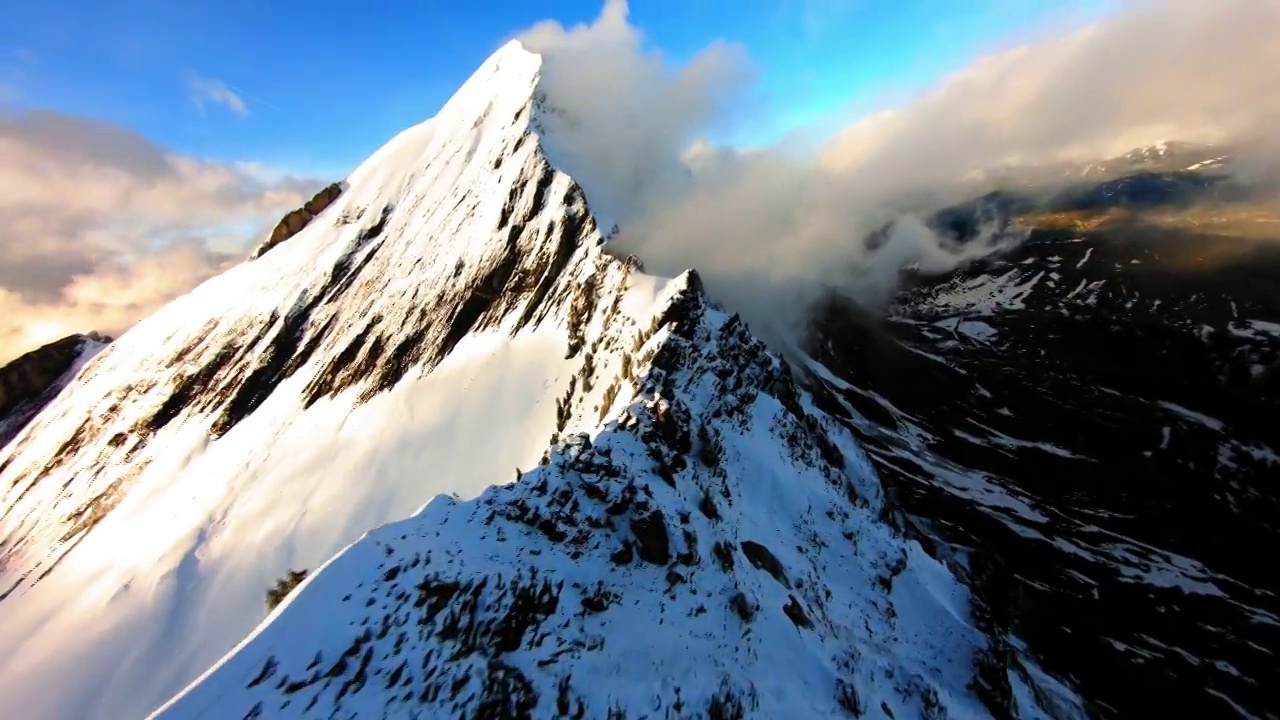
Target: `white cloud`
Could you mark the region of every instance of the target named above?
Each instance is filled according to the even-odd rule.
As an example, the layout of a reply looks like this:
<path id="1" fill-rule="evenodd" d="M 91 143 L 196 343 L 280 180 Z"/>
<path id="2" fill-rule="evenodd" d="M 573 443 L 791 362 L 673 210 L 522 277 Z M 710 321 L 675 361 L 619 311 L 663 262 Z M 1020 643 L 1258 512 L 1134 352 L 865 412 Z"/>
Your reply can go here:
<path id="1" fill-rule="evenodd" d="M 1005 161 L 1108 155 L 1165 139 L 1216 141 L 1250 139 L 1270 131 L 1280 116 L 1280 80 L 1273 68 L 1280 66 L 1280 4 L 1250 0 L 1223 0 L 1211 4 L 1195 0 L 1132 4 L 1125 12 L 1078 31 L 982 59 L 945 80 L 936 90 L 903 108 L 851 125 L 828 146 L 825 159 L 833 168 L 891 174 L 896 182 L 944 181 L 981 167 Z M 909 171 L 899 180 L 899 168 Z"/>
<path id="2" fill-rule="evenodd" d="M 99 258 L 82 273 L 70 275 L 53 296 L 25 294 L 0 285 L 0 311 L 5 319 L 0 321 L 0 363 L 35 347 L 73 333 L 99 329 L 111 335 L 118 335 L 136 322 L 230 265 L 240 258 L 212 252 L 199 241 L 191 240 L 168 245 L 129 261 L 124 256 Z"/>
<path id="3" fill-rule="evenodd" d="M 592 204 L 629 202 L 619 249 L 639 255 L 651 270 L 667 274 L 697 266 L 714 294 L 749 315 L 755 325 L 794 326 L 804 302 L 825 286 L 836 286 L 872 301 L 883 294 L 906 264 L 943 269 L 970 256 L 908 219 L 890 235 L 888 244 L 870 250 L 863 238 L 901 215 L 906 197 L 946 197 L 969 172 L 1013 159 L 1043 159 L 1117 151 L 1157 139 L 1211 140 L 1266 135 L 1280 115 L 1280 3 L 1249 0 L 1143 2 L 1127 5 L 1115 15 L 1087 28 L 980 59 L 913 102 L 860 120 L 824 142 L 775 147 L 748 154 L 699 149 L 688 155 L 692 139 L 712 123 L 732 122 L 732 95 L 740 89 L 748 61 L 741 49 L 717 42 L 680 68 L 665 68 L 628 21 L 625 1 L 609 0 L 595 23 L 568 29 L 546 22 L 525 34 L 526 45 L 544 54 L 544 79 L 551 98 L 574 122 L 564 124 L 574 155 L 564 168 L 584 185 Z M 681 159 L 696 158 L 696 174 Z"/>
<path id="4" fill-rule="evenodd" d="M 221 105 L 237 115 L 245 116 L 249 115 L 249 109 L 241 96 L 224 82 L 220 80 L 203 77 L 193 73 L 188 80 L 191 100 L 202 113 L 208 105 Z"/>
<path id="5" fill-rule="evenodd" d="M 629 22 L 626 0 L 606 0 L 599 17 L 592 23 L 566 28 L 554 21 L 541 22 L 518 37 L 525 47 L 544 56 L 543 86 L 553 106 L 564 113 L 564 130 L 573 140 L 559 145 L 559 160 L 568 172 L 591 190 L 591 203 L 611 219 L 626 223 L 647 205 L 667 195 L 687 173 L 670 156 L 672 149 L 686 146 L 722 114 L 722 103 L 751 76 L 743 47 L 716 41 L 678 68 L 671 68 L 661 54 L 646 47 L 643 33 Z"/>
<path id="6" fill-rule="evenodd" d="M 93 329 L 117 335 L 133 323 L 246 255 L 248 244 L 265 233 L 284 212 L 300 205 L 321 183 L 286 177 L 268 177 L 239 165 L 209 162 L 170 153 L 125 128 L 44 111 L 0 117 L 0 186 L 9 189 L 0 195 L 0 363 L 61 335 Z"/>

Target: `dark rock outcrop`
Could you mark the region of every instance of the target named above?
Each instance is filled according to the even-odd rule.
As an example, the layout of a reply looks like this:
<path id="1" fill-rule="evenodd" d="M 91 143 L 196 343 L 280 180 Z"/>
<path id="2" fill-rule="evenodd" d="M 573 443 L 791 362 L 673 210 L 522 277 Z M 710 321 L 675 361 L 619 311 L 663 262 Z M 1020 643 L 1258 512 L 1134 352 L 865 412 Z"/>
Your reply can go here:
<path id="1" fill-rule="evenodd" d="M 342 183 L 333 183 L 322 189 L 301 207 L 286 214 L 275 227 L 268 239 L 258 246 L 249 259 L 257 259 L 279 244 L 294 236 L 304 228 L 317 216 L 331 205 L 342 193 L 344 189 Z"/>
<path id="2" fill-rule="evenodd" d="M 22 403 L 38 396 L 46 390 L 64 373 L 69 369 L 79 355 L 86 336 L 81 334 L 73 334 L 26 353 L 0 368 L 0 416 L 5 415 Z"/>
<path id="3" fill-rule="evenodd" d="M 1280 408 L 1280 265 L 1274 204 L 1236 202 L 1236 191 L 1201 170 L 1145 171 L 1084 185 L 1037 205 L 1033 196 L 989 195 L 939 212 L 934 226 L 961 242 L 981 241 L 983 228 L 1019 226 L 1025 237 L 1007 249 L 938 275 L 907 271 L 885 318 L 833 297 L 814 306 L 806 350 L 841 382 L 809 378 L 815 402 L 834 415 L 846 417 L 884 484 L 895 521 L 939 555 L 966 558 L 959 574 L 973 586 L 978 627 L 997 639 L 979 659 L 978 686 L 996 716 L 1012 702 L 1005 678 L 1015 671 L 1017 648 L 1026 646 L 1048 672 L 1072 679 L 1097 719 L 1158 715 L 1266 717 L 1276 704 L 1265 690 L 1280 681 L 1274 648 L 1280 647 L 1280 572 L 1240 549 L 1275 546 L 1279 537 L 1280 430 L 1273 420 Z"/>
<path id="4" fill-rule="evenodd" d="M 0 368 L 0 445 L 8 441 L 52 396 L 51 390 L 82 354 L 86 342 L 104 343 L 111 340 L 94 332 L 87 334 L 74 334 L 50 343 L 22 355 Z"/>

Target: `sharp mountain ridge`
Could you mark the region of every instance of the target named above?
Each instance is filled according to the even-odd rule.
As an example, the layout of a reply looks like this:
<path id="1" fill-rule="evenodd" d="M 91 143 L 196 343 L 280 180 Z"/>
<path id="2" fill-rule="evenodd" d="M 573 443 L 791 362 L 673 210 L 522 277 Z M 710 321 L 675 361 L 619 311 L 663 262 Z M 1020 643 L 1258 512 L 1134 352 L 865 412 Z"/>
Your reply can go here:
<path id="1" fill-rule="evenodd" d="M 988 631 L 952 570 L 894 527 L 875 472 L 848 427 L 829 418 L 784 362 L 705 296 L 695 272 L 664 280 L 607 253 L 584 189 L 558 168 L 555 149 L 573 141 L 539 84 L 542 60 L 513 41 L 486 61 L 434 118 L 397 136 L 253 257 L 163 308 L 96 355 L 0 454 L 0 716 L 53 718 L 190 717 L 829 717 L 842 713 L 893 717 L 1078 717 L 1082 706 L 1073 691 L 1041 670 L 1013 635 Z M 278 579 L 307 577 L 269 613 L 263 597 Z"/>

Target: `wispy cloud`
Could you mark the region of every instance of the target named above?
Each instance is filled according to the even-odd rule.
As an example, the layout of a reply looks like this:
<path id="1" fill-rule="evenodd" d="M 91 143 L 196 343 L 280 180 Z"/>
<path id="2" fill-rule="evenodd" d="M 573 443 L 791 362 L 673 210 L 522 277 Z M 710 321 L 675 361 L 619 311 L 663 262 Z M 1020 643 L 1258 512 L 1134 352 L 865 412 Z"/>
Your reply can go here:
<path id="1" fill-rule="evenodd" d="M 27 48 L 16 46 L 10 46 L 3 49 L 3 53 L 7 55 L 12 59 L 25 64 L 33 64 L 39 59 L 34 52 Z"/>
<path id="2" fill-rule="evenodd" d="M 216 79 L 204 77 L 193 72 L 188 79 L 191 100 L 202 113 L 210 105 L 221 105 L 237 115 L 245 116 L 249 115 L 249 109 L 241 95 L 223 81 Z"/>
<path id="3" fill-rule="evenodd" d="M 857 0 L 800 0 L 799 4 L 804 31 L 808 37 L 814 37 L 824 34 L 835 22 L 853 12 L 858 6 Z"/>
<path id="4" fill-rule="evenodd" d="M 36 64 L 39 59 L 35 54 L 26 48 L 15 46 L 0 46 L 0 105 L 13 103 L 22 94 L 20 88 L 24 84 L 30 67 Z"/>
<path id="5" fill-rule="evenodd" d="M 809 40 L 815 39 L 830 32 L 833 26 L 860 8 L 863 0 L 778 0 L 773 7 L 774 21 L 794 28 L 797 23 L 804 39 Z"/>

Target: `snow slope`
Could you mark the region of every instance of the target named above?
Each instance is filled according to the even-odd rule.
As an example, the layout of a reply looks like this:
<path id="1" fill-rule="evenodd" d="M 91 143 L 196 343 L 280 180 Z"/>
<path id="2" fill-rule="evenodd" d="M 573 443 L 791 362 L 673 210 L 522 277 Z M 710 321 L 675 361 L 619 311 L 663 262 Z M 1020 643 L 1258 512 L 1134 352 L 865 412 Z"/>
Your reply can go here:
<path id="1" fill-rule="evenodd" d="M 891 717 L 982 717 L 988 712 L 968 686 L 987 640 L 970 622 L 966 592 L 944 567 L 879 520 L 878 484 L 858 446 L 801 395 L 785 363 L 754 340 L 739 319 L 707 307 L 690 274 L 679 279 L 654 333 L 637 336 L 638 375 L 621 383 L 616 408 L 598 429 L 573 436 L 514 485 L 491 489 L 473 501 L 434 501 L 420 515 L 377 529 L 330 562 L 233 654 L 154 717 L 163 718 L 280 717 L 617 717 L 646 716 L 823 718 L 875 710 Z M 1014 711 L 1021 717 L 1049 716 L 1016 681 Z M 1050 710 L 1070 712 L 1070 695 L 1045 693 Z"/>
<path id="2" fill-rule="evenodd" d="M 986 712 L 969 684 L 992 645 L 971 623 L 964 590 L 942 567 L 880 521 L 877 481 L 849 435 L 829 424 L 791 380 L 789 371 L 735 320 L 707 306 L 695 274 L 665 282 L 607 254 L 582 190 L 541 154 L 540 58 L 512 42 L 489 59 L 434 118 L 395 137 L 349 177 L 342 195 L 295 236 L 176 300 L 105 349 L 0 455 L 0 717 L 124 718 L 145 716 L 188 687 L 161 712 L 166 717 L 409 716 L 452 708 L 474 718 L 519 711 L 605 713 L 616 704 L 635 716 L 668 708 L 677 712 L 830 715 L 838 705 L 892 708 L 897 718 Z M 993 683 L 1005 703 L 1034 718 L 1039 703 L 1072 715 L 1070 694 L 1023 666 Z M 291 568 L 315 571 L 292 598 L 267 617 L 265 591 Z"/>
<path id="3" fill-rule="evenodd" d="M 470 496 L 536 462 L 556 427 L 556 400 L 580 365 L 581 324 L 600 325 L 608 300 L 622 295 L 630 268 L 604 255 L 580 190 L 543 160 L 528 129 L 538 59 L 513 45 L 491 58 L 434 119 L 400 134 L 352 175 L 343 197 L 301 233 L 263 256 L 211 280 L 143 322 L 90 362 L 71 385 L 0 456 L 0 717 L 138 717 L 151 710 L 212 664 L 264 617 L 264 590 L 289 568 L 314 568 L 374 526 L 409 515 L 440 492 Z M 628 311 L 643 312 L 651 299 L 642 287 L 629 293 Z"/>

